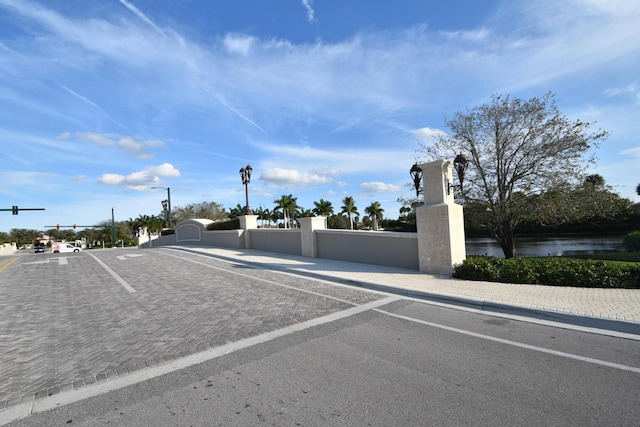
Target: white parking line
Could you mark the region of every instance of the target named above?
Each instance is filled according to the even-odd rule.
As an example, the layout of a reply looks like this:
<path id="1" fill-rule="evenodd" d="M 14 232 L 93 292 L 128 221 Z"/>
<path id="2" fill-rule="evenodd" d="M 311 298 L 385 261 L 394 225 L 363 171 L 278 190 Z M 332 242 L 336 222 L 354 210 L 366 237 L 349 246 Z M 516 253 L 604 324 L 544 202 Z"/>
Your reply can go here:
<path id="1" fill-rule="evenodd" d="M 108 266 L 94 255 L 90 253 L 86 253 L 93 258 L 98 263 L 110 274 L 129 292 L 131 293 L 135 293 L 137 291 L 132 287 L 125 281 L 115 272 Z"/>
<path id="2" fill-rule="evenodd" d="M 640 368 L 636 367 L 619 364 L 602 360 L 572 354 L 527 344 L 517 342 L 478 333 L 473 332 L 436 323 L 421 320 L 406 316 L 400 315 L 375 308 L 374 311 L 393 317 L 420 324 L 441 329 L 500 343 L 526 349 L 554 355 L 562 357 L 599 365 L 617 369 L 636 373 L 640 373 Z"/>
<path id="3" fill-rule="evenodd" d="M 43 399 L 17 405 L 0 412 L 0 426 L 32 415 L 54 409 L 113 391 L 154 378 L 226 355 L 230 353 L 257 345 L 313 327 L 337 321 L 396 301 L 400 298 L 389 297 L 354 307 L 335 313 L 248 338 L 174 360 L 168 363 L 140 370 L 133 373 L 64 392 Z"/>

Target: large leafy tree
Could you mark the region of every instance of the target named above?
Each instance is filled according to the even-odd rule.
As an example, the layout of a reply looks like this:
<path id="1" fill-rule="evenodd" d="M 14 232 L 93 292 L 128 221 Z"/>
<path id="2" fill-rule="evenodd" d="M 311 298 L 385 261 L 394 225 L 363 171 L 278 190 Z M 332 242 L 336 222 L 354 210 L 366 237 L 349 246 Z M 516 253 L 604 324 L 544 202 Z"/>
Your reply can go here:
<path id="1" fill-rule="evenodd" d="M 193 203 L 181 206 L 172 207 L 172 211 L 171 214 L 173 223 L 177 223 L 183 220 L 190 219 L 201 219 L 220 220 L 227 219 L 228 215 L 222 205 L 213 201 L 208 202 L 204 201 L 199 203 Z"/>
<path id="2" fill-rule="evenodd" d="M 35 244 L 35 242 L 39 237 L 41 233 L 40 231 L 32 229 L 17 229 L 15 228 L 10 230 L 9 235 L 12 241 L 16 242 L 18 248 L 27 244 Z"/>
<path id="3" fill-rule="evenodd" d="M 459 153 L 466 155 L 469 162 L 461 198 L 464 203 L 473 206 L 475 211 L 483 214 L 474 216 L 478 227 L 488 230 L 500 245 L 506 258 L 515 256 L 514 230 L 517 225 L 530 217 L 532 211 L 531 198 L 561 188 L 570 187 L 583 179 L 586 167 L 595 161 L 589 154 L 590 149 L 606 138 L 607 133 L 601 130 L 591 131 L 592 124 L 568 118 L 559 111 L 553 93 L 548 93 L 542 97 L 535 97 L 528 100 L 507 96 L 494 95 L 489 103 L 458 112 L 446 123 L 451 132 L 435 139 L 431 144 L 423 146 L 423 152 L 429 159 L 452 158 Z M 541 196 L 535 210 L 544 211 L 550 207 Z"/>
<path id="4" fill-rule="evenodd" d="M 355 206 L 355 201 L 353 197 L 349 196 L 342 199 L 343 205 L 341 209 L 341 213 L 346 214 L 349 219 L 350 229 L 353 230 L 354 228 L 354 216 L 359 215 L 358 209 L 356 205 Z"/>
<path id="5" fill-rule="evenodd" d="M 621 197 L 613 191 L 612 187 L 606 184 L 604 178 L 597 174 L 586 176 L 583 182 L 575 185 L 556 188 L 539 195 L 529 197 L 531 225 L 559 225 L 568 223 L 575 224 L 598 224 L 625 220 L 631 213 L 632 202 L 628 199 Z"/>
<path id="6" fill-rule="evenodd" d="M 373 227 L 374 231 L 378 231 L 378 221 L 383 219 L 383 215 L 384 211 L 378 201 L 376 201 L 371 203 L 368 207 L 365 208 L 365 213 L 372 219 L 373 223 Z"/>

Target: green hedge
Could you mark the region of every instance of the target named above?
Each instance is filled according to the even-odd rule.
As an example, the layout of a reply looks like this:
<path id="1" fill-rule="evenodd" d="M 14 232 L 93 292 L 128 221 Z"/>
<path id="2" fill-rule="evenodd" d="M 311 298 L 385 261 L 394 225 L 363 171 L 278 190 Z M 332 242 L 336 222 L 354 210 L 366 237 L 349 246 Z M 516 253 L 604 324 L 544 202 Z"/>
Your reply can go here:
<path id="1" fill-rule="evenodd" d="M 528 284 L 539 284 L 584 287 L 611 288 L 640 288 L 640 264 L 636 264 L 597 260 L 586 260 L 556 257 L 540 258 L 513 258 L 507 259 L 482 256 L 473 256 L 468 258 L 461 264 L 454 267 L 454 277 L 463 279 L 498 282 Z"/>
<path id="2" fill-rule="evenodd" d="M 635 231 L 626 235 L 623 240 L 623 243 L 627 252 L 635 252 L 640 251 L 640 231 Z"/>
<path id="3" fill-rule="evenodd" d="M 227 230 L 240 229 L 240 222 L 239 218 L 235 218 L 230 220 L 215 222 L 212 223 L 207 226 L 207 230 Z"/>

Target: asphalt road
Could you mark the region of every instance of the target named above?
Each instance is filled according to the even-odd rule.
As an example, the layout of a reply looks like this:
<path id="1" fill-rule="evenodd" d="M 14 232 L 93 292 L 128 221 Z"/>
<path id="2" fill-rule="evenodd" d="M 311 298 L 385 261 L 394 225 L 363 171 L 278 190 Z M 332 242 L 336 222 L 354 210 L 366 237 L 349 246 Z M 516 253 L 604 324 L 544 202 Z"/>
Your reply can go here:
<path id="1" fill-rule="evenodd" d="M 140 250 L 90 250 L 75 254 L 26 254 L 8 266 L 0 264 L 0 398 L 7 408 L 0 411 L 0 422 L 14 420 L 11 425 L 197 425 L 493 425 L 638 425 L 640 386 L 640 342 L 479 314 L 279 272 L 263 270 L 195 254 L 164 249 Z"/>

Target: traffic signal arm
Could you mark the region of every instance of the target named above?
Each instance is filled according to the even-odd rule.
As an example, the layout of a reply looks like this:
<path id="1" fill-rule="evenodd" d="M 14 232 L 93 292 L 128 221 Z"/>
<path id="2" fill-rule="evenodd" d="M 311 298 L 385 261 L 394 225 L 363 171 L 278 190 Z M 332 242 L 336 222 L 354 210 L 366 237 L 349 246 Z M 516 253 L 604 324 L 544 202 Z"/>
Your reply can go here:
<path id="1" fill-rule="evenodd" d="M 41 210 L 45 210 L 45 208 L 20 208 L 16 205 L 15 205 L 11 207 L 13 208 L 7 209 L 0 209 L 0 211 L 12 211 L 13 216 L 14 215 L 18 215 L 19 211 L 30 211 Z"/>

